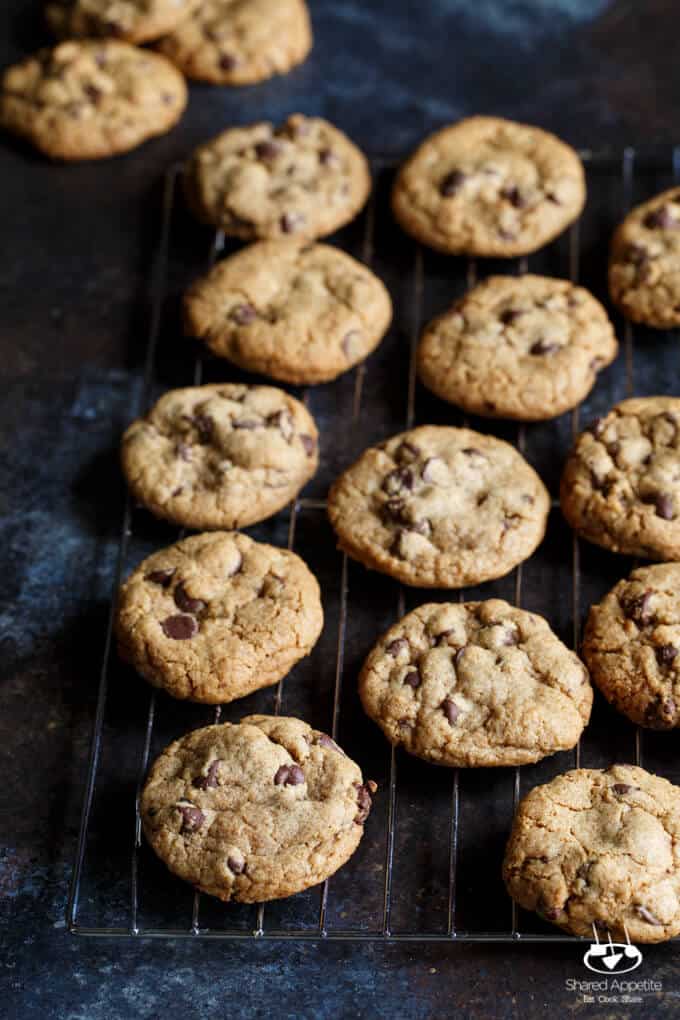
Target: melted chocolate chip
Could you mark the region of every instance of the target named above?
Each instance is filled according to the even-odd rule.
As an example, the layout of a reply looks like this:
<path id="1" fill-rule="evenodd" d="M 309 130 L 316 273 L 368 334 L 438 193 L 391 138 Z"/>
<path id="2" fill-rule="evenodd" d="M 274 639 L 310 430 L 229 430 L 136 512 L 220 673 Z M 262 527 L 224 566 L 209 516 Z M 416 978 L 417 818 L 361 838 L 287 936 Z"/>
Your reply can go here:
<path id="1" fill-rule="evenodd" d="M 678 654 L 678 649 L 672 645 L 669 644 L 658 647 L 656 650 L 656 657 L 658 662 L 661 667 L 666 668 L 672 665 Z"/>
<path id="2" fill-rule="evenodd" d="M 193 805 L 187 804 L 181 804 L 177 806 L 182 816 L 182 825 L 180 831 L 181 834 L 189 834 L 194 832 L 201 828 L 205 820 L 205 816 L 199 808 Z"/>
<path id="3" fill-rule="evenodd" d="M 283 148 L 282 144 L 280 142 L 273 140 L 258 142 L 255 146 L 255 152 L 258 159 L 265 161 L 271 160 L 277 157 L 282 152 Z"/>
<path id="4" fill-rule="evenodd" d="M 529 352 L 531 355 L 538 356 L 546 355 L 555 353 L 560 349 L 560 345 L 555 343 L 551 343 L 542 338 L 532 344 Z"/>
<path id="5" fill-rule="evenodd" d="M 675 229 L 680 227 L 680 221 L 676 220 L 667 205 L 664 205 L 659 208 L 651 211 L 647 214 L 643 220 L 643 225 L 649 229 Z"/>
<path id="6" fill-rule="evenodd" d="M 205 790 L 218 787 L 218 775 L 220 760 L 216 758 L 210 765 L 206 774 L 196 777 L 193 781 L 193 787 Z"/>
<path id="7" fill-rule="evenodd" d="M 635 908 L 639 916 L 647 923 L 656 926 L 660 926 L 664 923 L 658 919 L 648 908 L 643 905 L 637 905 Z"/>
<path id="8" fill-rule="evenodd" d="M 194 415 L 192 421 L 198 432 L 200 442 L 205 444 L 210 442 L 213 435 L 214 427 L 214 423 L 213 419 L 206 415 L 199 413 Z"/>
<path id="9" fill-rule="evenodd" d="M 404 650 L 410 650 L 410 646 L 408 640 L 404 638 L 397 638 L 389 643 L 386 647 L 386 652 L 395 658 Z"/>
<path id="10" fill-rule="evenodd" d="M 400 444 L 396 450 L 394 455 L 397 462 L 401 464 L 404 463 L 409 463 L 418 458 L 421 453 L 420 449 L 416 446 L 408 441 L 404 440 Z"/>
<path id="11" fill-rule="evenodd" d="M 631 599 L 623 600 L 621 604 L 625 615 L 639 626 L 646 626 L 653 620 L 654 615 L 651 609 L 652 593 L 648 591 L 642 595 Z"/>
<path id="12" fill-rule="evenodd" d="M 515 186 L 503 189 L 500 193 L 501 197 L 509 201 L 512 206 L 516 208 L 523 208 L 526 204 L 526 200 L 522 195 L 518 187 Z"/>
<path id="13" fill-rule="evenodd" d="M 446 718 L 451 725 L 454 725 L 460 714 L 460 710 L 456 704 L 452 699 L 447 697 L 441 704 L 441 708 Z"/>
<path id="14" fill-rule="evenodd" d="M 337 166 L 340 161 L 336 153 L 331 148 L 327 148 L 319 151 L 319 164 L 326 166 Z"/>
<path id="15" fill-rule="evenodd" d="M 312 436 L 305 434 L 300 434 L 299 438 L 307 455 L 308 456 L 312 456 L 315 450 L 315 441 Z"/>
<path id="16" fill-rule="evenodd" d="M 453 659 L 454 665 L 458 665 L 465 651 L 467 646 L 462 646 L 461 648 L 457 649 L 454 655 Z"/>
<path id="17" fill-rule="evenodd" d="M 246 865 L 245 861 L 232 855 L 228 857 L 227 862 L 228 868 L 236 875 L 244 873 L 246 869 Z"/>
<path id="18" fill-rule="evenodd" d="M 622 796 L 626 795 L 630 793 L 635 789 L 632 785 L 619 783 L 617 783 L 612 786 L 613 791 L 618 795 Z"/>
<path id="19" fill-rule="evenodd" d="M 407 467 L 401 467 L 393 470 L 386 476 L 383 482 L 382 487 L 384 491 L 391 494 L 398 493 L 404 490 L 410 491 L 413 487 L 414 481 L 413 471 Z"/>
<path id="20" fill-rule="evenodd" d="M 95 104 L 99 102 L 103 95 L 100 89 L 95 86 L 91 84 L 86 85 L 84 90 L 89 99 Z"/>
<path id="21" fill-rule="evenodd" d="M 219 61 L 219 65 L 220 69 L 227 71 L 232 70 L 236 67 L 238 62 L 236 58 L 232 55 L 226 53 L 221 55 Z"/>
<path id="22" fill-rule="evenodd" d="M 186 613 L 193 614 L 198 614 L 206 608 L 206 603 L 202 600 L 189 596 L 185 588 L 183 583 L 180 582 L 176 587 L 174 593 L 174 600 L 177 607 Z"/>
<path id="23" fill-rule="evenodd" d="M 198 631 L 198 624 L 195 617 L 190 615 L 175 615 L 169 617 L 162 621 L 160 625 L 166 637 L 175 640 L 185 640 L 193 638 Z"/>
<path id="24" fill-rule="evenodd" d="M 444 197 L 451 197 L 457 193 L 466 179 L 466 175 L 461 170 L 455 170 L 448 173 L 440 182 L 440 194 Z"/>
<path id="25" fill-rule="evenodd" d="M 324 733 L 320 733 L 314 743 L 335 751 L 339 753 L 344 754 L 341 749 L 331 737 Z"/>
<path id="26" fill-rule="evenodd" d="M 357 798 L 358 812 L 354 820 L 357 824 L 361 824 L 365 821 L 369 814 L 372 806 L 372 799 L 371 795 L 377 788 L 376 783 L 369 781 L 365 784 L 353 784 L 357 790 Z"/>
<path id="27" fill-rule="evenodd" d="M 240 303 L 233 308 L 230 314 L 230 319 L 239 325 L 246 325 L 254 321 L 257 315 L 256 310 L 253 305 L 246 303 Z"/>
<path id="28" fill-rule="evenodd" d="M 403 683 L 415 689 L 417 689 L 421 685 L 422 681 L 420 674 L 417 670 L 411 670 L 404 676 Z"/>
<path id="29" fill-rule="evenodd" d="M 275 785 L 290 785 L 295 786 L 304 783 L 304 774 L 299 765 L 281 765 L 274 776 L 274 781 Z"/>
<path id="30" fill-rule="evenodd" d="M 517 318 L 521 315 L 521 311 L 511 308 L 503 311 L 498 318 L 503 325 L 510 325 L 515 322 Z"/>
<path id="31" fill-rule="evenodd" d="M 171 583 L 175 572 L 175 568 L 171 569 L 153 571 L 145 575 L 145 580 L 151 583 L 159 585 L 164 588 L 167 588 Z"/>
<path id="32" fill-rule="evenodd" d="M 292 233 L 299 229 L 305 221 L 305 215 L 299 212 L 286 212 L 281 218 L 280 222 L 281 230 L 285 233 Z"/>
<path id="33" fill-rule="evenodd" d="M 661 493 L 655 498 L 656 515 L 665 520 L 674 520 L 675 517 L 673 497 L 667 493 Z"/>
<path id="34" fill-rule="evenodd" d="M 261 427 L 262 423 L 253 419 L 247 419 L 237 419 L 232 421 L 232 427 L 235 429 L 240 429 L 250 431 L 255 430 L 260 427 Z"/>

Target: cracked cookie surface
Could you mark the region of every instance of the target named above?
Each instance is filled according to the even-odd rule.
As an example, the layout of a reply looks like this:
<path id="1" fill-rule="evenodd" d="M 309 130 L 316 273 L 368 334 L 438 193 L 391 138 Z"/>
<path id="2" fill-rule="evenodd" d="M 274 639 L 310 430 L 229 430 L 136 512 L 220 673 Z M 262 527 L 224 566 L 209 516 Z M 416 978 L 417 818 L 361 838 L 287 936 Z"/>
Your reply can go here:
<path id="1" fill-rule="evenodd" d="M 391 298 L 381 281 L 366 267 L 338 249 L 322 244 L 303 245 L 291 239 L 256 243 L 217 264 L 208 275 L 194 282 L 184 299 L 186 332 L 204 340 L 215 353 L 250 371 L 259 372 L 290 383 L 311 384 L 330 380 L 364 360 L 379 343 L 389 326 L 392 314 Z"/>
<path id="2" fill-rule="evenodd" d="M 368 656 L 360 675 L 359 690 L 364 710 L 380 726 L 390 743 L 436 764 L 466 767 L 520 765 L 575 746 L 590 715 L 592 691 L 585 667 L 575 654 L 562 644 L 542 617 L 514 607 L 501 600 L 494 599 L 482 602 L 423 604 L 388 630 Z"/>
<path id="3" fill-rule="evenodd" d="M 616 357 L 618 346 L 612 326 L 603 307 L 588 291 L 565 280 L 526 274 L 518 277 L 498 276 L 488 278 L 456 302 L 451 309 L 433 320 L 424 330 L 418 349 L 418 372 L 423 383 L 438 396 L 476 415 L 531 421 L 552 418 L 577 405 L 592 389 L 598 372 Z"/>
<path id="4" fill-rule="evenodd" d="M 134 421 L 124 433 L 121 454 L 124 475 L 135 498 L 157 516 L 194 529 L 243 527 L 269 517 L 289 503 L 312 476 L 318 466 L 318 433 L 311 415 L 301 403 L 275 387 L 232 384 L 215 384 L 170 391 L 160 398 L 145 418 Z"/>
<path id="5" fill-rule="evenodd" d="M 585 201 L 585 179 L 582 163 L 574 150 L 553 135 L 535 127 L 497 118 L 480 116 L 468 118 L 443 129 L 426 139 L 399 171 L 391 198 L 394 214 L 403 228 L 423 243 L 446 253 L 502 257 L 510 257 L 533 252 L 554 238 L 579 216 Z"/>
<path id="6" fill-rule="evenodd" d="M 660 560 L 680 560 L 680 397 L 647 397 L 624 400 L 579 436 L 565 466 L 561 483 L 561 505 L 568 523 L 588 540 L 616 552 Z"/>
<path id="7" fill-rule="evenodd" d="M 617 229 L 612 240 L 609 270 L 609 289 L 612 300 L 630 320 L 654 327 L 668 329 L 680 325 L 680 188 L 675 188 L 658 195 L 632 210 Z"/>
<path id="8" fill-rule="evenodd" d="M 361 840 L 376 784 L 363 781 L 360 768 L 326 735 L 295 718 L 252 715 L 235 724 L 226 723 L 195 730 L 169 746 L 153 764 L 141 796 L 141 814 L 146 839 L 171 871 L 198 889 L 225 901 L 258 902 L 286 897 L 323 881 L 349 859 Z"/>
<path id="9" fill-rule="evenodd" d="M 466 429 L 447 427 L 423 426 L 398 435 L 367 451 L 335 481 L 329 494 L 328 513 L 342 549 L 369 568 L 380 570 L 412 586 L 457 588 L 502 576 L 532 554 L 544 536 L 550 502 L 548 493 L 537 474 L 513 447 L 498 439 Z"/>
<path id="10" fill-rule="evenodd" d="M 173 30 L 193 11 L 197 8 L 201 0 L 51 0 L 46 7 L 46 16 L 51 29 L 61 38 L 96 36 L 114 38 L 133 43 L 140 43 L 155 39 Z"/>
<path id="11" fill-rule="evenodd" d="M 159 43 L 159 49 L 190 78 L 225 85 L 244 85 L 258 82 L 287 72 L 307 58 L 312 45 L 312 30 L 307 6 L 304 0 L 203 0 L 193 13 Z"/>
<path id="12" fill-rule="evenodd" d="M 327 121 L 294 114 L 278 128 L 267 122 L 229 129 L 197 149 L 191 158 L 185 176 L 185 189 L 190 206 L 199 218 L 221 228 L 226 234 L 246 240 L 267 239 L 292 236 L 308 240 L 327 235 L 353 219 L 366 202 L 371 188 L 370 172 L 365 157 L 344 134 Z"/>
<path id="13" fill-rule="evenodd" d="M 665 563 L 636 569 L 609 592 L 600 603 L 591 607 L 584 637 L 583 654 L 595 683 L 613 706 L 639 725 L 656 729 L 667 729 L 680 726 L 680 563 Z"/>
<path id="14" fill-rule="evenodd" d="M 606 770 L 573 770 L 533 789 L 519 804 L 505 856 L 503 874 L 508 891 L 518 904 L 572 933 L 592 939 L 594 923 L 602 934 L 608 931 L 616 941 L 661 942 L 680 933 L 680 788 L 638 767 L 617 764 Z"/>
<path id="15" fill-rule="evenodd" d="M 187 90 L 183 77 L 165 58 L 122 42 L 85 40 L 64 42 L 50 50 L 44 50 L 5 71 L 0 89 L 0 125 L 25 139 L 52 159 L 81 160 L 105 158 L 128 151 L 150 138 L 167 132 L 180 118 L 187 103 Z"/>
<path id="16" fill-rule="evenodd" d="M 117 604 L 116 633 L 120 655 L 151 683 L 177 698 L 206 703 L 225 703 L 277 682 L 315 645 L 324 623 L 318 583 L 303 561 L 292 552 L 255 541 L 238 532 L 215 532 L 191 536 L 145 559 L 121 587 Z"/>

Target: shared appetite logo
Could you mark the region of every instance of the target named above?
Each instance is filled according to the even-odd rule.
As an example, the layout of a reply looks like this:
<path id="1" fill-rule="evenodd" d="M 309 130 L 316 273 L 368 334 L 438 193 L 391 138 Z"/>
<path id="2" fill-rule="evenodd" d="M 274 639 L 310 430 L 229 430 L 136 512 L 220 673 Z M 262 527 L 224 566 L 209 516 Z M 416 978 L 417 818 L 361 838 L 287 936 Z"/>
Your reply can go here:
<path id="1" fill-rule="evenodd" d="M 611 973 L 622 974 L 635 970 L 641 964 L 643 959 L 641 951 L 635 946 L 630 943 L 626 931 L 627 943 L 613 942 L 608 932 L 608 942 L 600 942 L 597 931 L 594 925 L 593 930 L 596 941 L 590 945 L 583 958 L 584 965 L 593 972 L 606 975 Z"/>
<path id="2" fill-rule="evenodd" d="M 601 940 L 595 927 L 593 926 L 594 942 L 590 944 L 583 956 L 583 964 L 590 971 L 606 977 L 595 980 L 591 979 L 587 980 L 572 978 L 566 980 L 566 990 L 580 993 L 584 1003 L 611 1004 L 624 1004 L 641 1003 L 645 994 L 663 992 L 663 985 L 661 981 L 650 979 L 622 979 L 621 976 L 636 970 L 643 963 L 643 955 L 639 948 L 631 943 L 626 930 L 626 942 L 614 942 L 608 932 L 607 940 Z"/>

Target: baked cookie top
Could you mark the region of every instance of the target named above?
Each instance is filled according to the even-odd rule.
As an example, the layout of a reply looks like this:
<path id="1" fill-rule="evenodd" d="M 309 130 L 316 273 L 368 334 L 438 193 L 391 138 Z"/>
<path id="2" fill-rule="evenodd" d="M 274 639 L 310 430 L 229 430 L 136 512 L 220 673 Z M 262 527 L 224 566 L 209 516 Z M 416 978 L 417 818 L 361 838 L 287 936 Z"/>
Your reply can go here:
<path id="1" fill-rule="evenodd" d="M 145 559 L 120 588 L 115 629 L 121 656 L 133 665 L 150 683 L 167 691 L 172 697 L 207 703 L 225 703 L 277 682 L 314 646 L 322 629 L 323 617 L 318 583 L 303 561 L 291 551 L 256 542 L 240 532 L 215 532 L 191 536 Z"/>
<path id="2" fill-rule="evenodd" d="M 583 653 L 594 681 L 608 700 L 637 724 L 658 730 L 680 726 L 680 563 L 665 563 L 636 569 L 609 592 L 600 603 L 591 607 L 584 636 Z"/>
<path id="3" fill-rule="evenodd" d="M 605 771 L 576 769 L 532 790 L 519 804 L 504 860 L 503 874 L 510 895 L 524 908 L 538 912 L 544 918 L 577 935 L 592 938 L 593 924 L 616 940 L 642 943 L 663 941 L 680 933 L 680 788 L 635 766 L 615 765 Z"/>
<path id="4" fill-rule="evenodd" d="M 360 842 L 376 784 L 363 782 L 360 768 L 327 736 L 296 718 L 252 715 L 235 724 L 226 723 L 195 730 L 169 746 L 153 764 L 141 796 L 141 814 L 145 835 L 156 853 L 174 873 L 202 891 L 226 901 L 256 902 L 286 897 L 323 881 L 349 858 Z"/>
<path id="5" fill-rule="evenodd" d="M 476 415 L 524 420 L 541 420 L 554 417 L 577 405 L 593 387 L 599 370 L 613 361 L 619 349 L 612 326 L 602 306 L 588 291 L 567 281 L 527 274 L 522 276 L 492 276 L 474 288 L 425 328 L 418 349 L 418 372 L 423 383 L 438 396 Z"/>
<path id="6" fill-rule="evenodd" d="M 304 0 L 203 0 L 198 7 L 159 43 L 159 49 L 176 64 L 190 78 L 225 85 L 242 85 L 254 83 L 288 71 L 306 58 L 312 46 L 312 33 L 308 10 Z"/>
<path id="7" fill-rule="evenodd" d="M 590 715 L 593 695 L 586 670 L 577 656 L 562 644 L 542 617 L 514 607 L 501 600 L 495 599 L 482 602 L 426 604 L 405 616 L 382 637 L 365 662 L 358 686 L 365 711 L 380 726 L 390 742 L 428 761 L 449 766 L 491 766 L 524 764 L 575 746 Z"/>
<path id="8" fill-rule="evenodd" d="M 585 179 L 582 163 L 574 150 L 553 135 L 535 127 L 493 117 L 474 116 L 443 129 L 426 139 L 400 170 L 394 186 L 392 202 L 394 213 L 401 226 L 423 243 L 446 253 L 507 257 L 533 252 L 554 238 L 579 216 L 585 201 Z"/>
<path id="9" fill-rule="evenodd" d="M 660 328 L 671 328 L 680 325 L 680 188 L 674 188 L 658 195 L 633 209 L 619 226 L 613 237 L 609 270 L 609 287 L 612 300 L 630 320 Z"/>
<path id="10" fill-rule="evenodd" d="M 587 539 L 615 552 L 661 560 L 680 559 L 680 397 L 645 397 L 626 400 L 614 406 L 611 411 L 578 437 L 564 469 L 561 486 L 561 505 L 567 521 Z"/>
<path id="11" fill-rule="evenodd" d="M 304 245 L 295 240 L 260 241 L 223 260 L 189 289 L 184 302 L 186 331 L 204 340 L 214 352 L 244 368 L 291 383 L 306 384 L 329 381 L 366 358 L 382 339 L 391 321 L 392 309 L 390 297 L 384 285 L 368 268 L 336 248 L 320 244 Z"/>
<path id="12" fill-rule="evenodd" d="M 134 43 L 140 43 L 155 39 L 176 28 L 198 5 L 201 0 L 50 0 L 46 7 L 46 16 L 52 30 L 61 38 L 92 36 L 115 38 Z"/>
<path id="13" fill-rule="evenodd" d="M 398 435 L 367 451 L 335 482 L 329 494 L 329 516 L 343 550 L 369 568 L 380 570 L 412 586 L 456 588 L 503 576 L 532 553 L 544 536 L 550 502 L 548 493 L 537 474 L 513 447 L 498 439 L 463 428 L 423 426 Z"/>
<path id="14" fill-rule="evenodd" d="M 131 423 L 123 437 L 121 453 L 123 472 L 135 498 L 157 516 L 191 528 L 240 528 L 267 518 L 289 503 L 314 474 L 318 464 L 318 433 L 311 415 L 301 403 L 275 387 L 232 384 L 215 384 L 169 391 L 163 395 L 146 416 Z"/>
<path id="15" fill-rule="evenodd" d="M 226 234 L 246 240 L 269 239 L 290 235 L 307 240 L 328 235 L 355 217 L 368 198 L 372 182 L 367 162 L 360 150 L 341 131 L 325 120 L 294 114 L 279 128 L 267 122 L 229 129 L 196 150 L 189 163 L 185 178 L 187 198 L 198 218 L 222 228 Z"/>
<path id="16" fill-rule="evenodd" d="M 27 140 L 50 158 L 64 160 L 80 160 L 104 158 L 128 151 L 149 138 L 166 132 L 178 121 L 186 106 L 187 92 L 183 77 L 165 58 L 122 42 L 107 40 L 66 41 L 49 50 L 44 50 L 5 71 L 0 89 L 0 125 Z"/>

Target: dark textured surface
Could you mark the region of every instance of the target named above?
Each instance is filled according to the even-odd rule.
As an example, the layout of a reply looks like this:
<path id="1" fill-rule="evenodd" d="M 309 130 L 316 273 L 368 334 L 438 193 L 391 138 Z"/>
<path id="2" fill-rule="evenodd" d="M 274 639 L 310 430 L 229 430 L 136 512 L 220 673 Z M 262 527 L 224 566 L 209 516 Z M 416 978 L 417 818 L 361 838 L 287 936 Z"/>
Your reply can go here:
<path id="1" fill-rule="evenodd" d="M 317 44 L 309 61 L 287 78 L 238 91 L 194 87 L 188 115 L 176 131 L 121 160 L 73 167 L 51 167 L 8 138 L 0 150 L 0 205 L 3 215 L 0 443 L 2 552 L 0 758 L 2 773 L 0 876 L 2 1012 L 9 1016 L 88 1020 L 223 1015 L 333 1017 L 542 1016 L 547 1009 L 596 1015 L 672 1015 L 679 988 L 676 947 L 651 948 L 636 976 L 664 980 L 664 994 L 644 1006 L 588 1008 L 565 988 L 565 979 L 586 977 L 578 947 L 382 946 L 95 942 L 76 939 L 64 932 L 64 906 L 76 832 L 122 499 L 115 447 L 137 391 L 148 325 L 148 284 L 164 168 L 224 124 L 303 111 L 331 117 L 366 148 L 400 152 L 446 121 L 474 111 L 507 114 L 551 127 L 579 145 L 673 142 L 680 138 L 677 116 L 676 4 L 558 0 L 539 2 L 348 3 L 312 1 Z M 100 924 L 103 904 L 116 922 L 125 913 L 132 828 L 130 790 L 137 766 L 125 749 L 138 746 L 149 694 L 130 673 L 116 669 L 107 724 L 107 755 L 94 828 L 95 868 L 83 905 Z M 440 923 L 446 894 L 445 816 L 429 806 L 443 807 L 450 787 L 447 773 L 405 764 L 395 876 L 406 881 L 394 903 L 394 927 L 432 928 Z M 490 925 L 507 906 L 496 876 L 513 776 L 502 770 L 462 778 L 461 924 Z M 376 246 L 376 266 L 397 300 L 397 326 L 366 375 L 376 409 L 358 434 L 334 446 L 312 494 L 359 448 L 404 420 L 403 379 L 407 334 L 412 322 L 411 253 L 386 221 Z M 396 591 L 389 583 L 352 567 L 356 630 L 350 628 L 340 738 L 384 785 L 387 763 L 384 744 L 357 712 L 352 681 L 371 636 L 395 616 Z M 552 624 L 568 640 L 571 627 L 569 534 L 555 513 L 550 542 L 524 573 L 524 605 L 537 610 L 550 590 Z M 204 257 L 208 235 L 181 221 L 156 377 L 159 388 L 186 381 L 191 359 L 176 329 L 176 294 Z M 381 854 L 384 794 L 359 857 L 332 887 L 332 918 L 341 925 L 346 902 L 359 922 L 373 923 L 380 908 L 372 866 Z M 334 631 L 332 622 L 324 641 L 284 693 L 284 710 L 305 712 L 314 723 L 329 725 Z M 675 339 L 636 332 L 633 363 L 637 393 L 672 392 L 678 378 Z M 601 293 L 608 231 L 620 208 L 621 191 L 609 187 L 584 220 L 584 280 Z M 0 15 L 0 57 L 5 64 L 43 40 L 38 3 L 7 0 Z M 596 765 L 632 755 L 632 730 L 599 702 L 583 764 Z M 337 563 L 321 552 L 332 540 L 322 519 L 303 514 L 297 545 L 326 584 L 329 621 L 337 588 Z M 568 418 L 528 432 L 528 452 L 553 488 L 571 425 Z M 145 908 L 185 919 L 190 896 L 144 856 L 151 892 Z M 627 571 L 628 562 L 585 549 L 583 605 Z M 447 260 L 427 255 L 424 315 L 441 307 L 455 287 Z M 325 425 L 330 411 L 348 416 L 353 382 L 348 378 L 313 395 L 312 407 Z M 678 780 L 674 736 L 655 735 L 645 742 L 650 767 Z M 604 376 L 584 415 L 626 395 L 626 375 L 622 364 Z M 199 711 L 162 702 L 159 739 L 205 720 Z M 172 533 L 139 515 L 133 556 L 170 540 Z M 531 262 L 531 269 L 567 273 L 565 241 Z M 447 409 L 417 393 L 417 420 L 456 420 Z M 528 772 L 527 785 L 571 764 L 567 755 Z M 640 179 L 640 196 L 669 182 L 667 170 Z M 285 519 L 260 531 L 285 542 Z M 497 814 L 479 816 L 480 796 L 500 806 Z M 357 251 L 360 224 L 340 240 Z M 511 596 L 514 579 L 484 588 Z M 272 707 L 270 691 L 243 707 Z"/>

